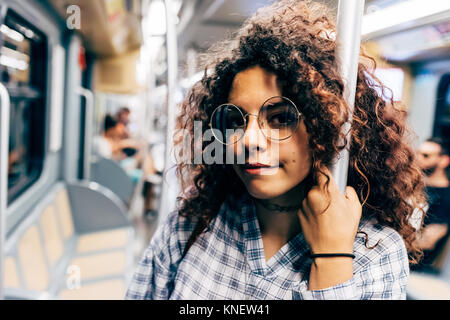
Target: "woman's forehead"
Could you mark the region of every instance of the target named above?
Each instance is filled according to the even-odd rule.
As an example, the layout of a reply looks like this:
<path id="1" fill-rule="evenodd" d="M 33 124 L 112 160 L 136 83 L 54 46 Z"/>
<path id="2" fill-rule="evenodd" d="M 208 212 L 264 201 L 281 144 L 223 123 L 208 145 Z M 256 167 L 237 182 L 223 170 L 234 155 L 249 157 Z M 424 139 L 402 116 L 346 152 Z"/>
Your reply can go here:
<path id="1" fill-rule="evenodd" d="M 270 97 L 282 95 L 281 90 L 277 82 L 277 76 L 274 74 L 258 66 L 255 66 L 240 72 L 234 78 L 228 98 L 228 102 L 239 106 L 243 108 L 248 112 L 252 112 L 251 109 L 254 109 L 258 110 L 265 101 Z"/>

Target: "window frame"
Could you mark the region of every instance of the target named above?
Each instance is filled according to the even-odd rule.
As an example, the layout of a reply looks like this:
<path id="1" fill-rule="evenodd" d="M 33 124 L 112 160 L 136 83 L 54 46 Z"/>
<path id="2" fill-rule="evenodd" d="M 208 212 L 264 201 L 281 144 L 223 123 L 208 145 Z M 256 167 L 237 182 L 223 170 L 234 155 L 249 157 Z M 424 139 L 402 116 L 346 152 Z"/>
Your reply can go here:
<path id="1" fill-rule="evenodd" d="M 12 8 L 7 7 L 2 18 L 2 23 L 8 25 L 8 18 L 20 25 L 30 29 L 43 39 L 41 44 L 32 43 L 33 49 L 38 48 L 35 56 L 32 52 L 30 56 L 30 64 L 34 58 L 37 62 L 30 68 L 30 81 L 28 88 L 36 89 L 42 95 L 39 97 L 28 97 L 17 94 L 10 86 L 5 85 L 9 93 L 11 102 L 11 108 L 17 104 L 12 101 L 19 101 L 17 105 L 24 102 L 27 103 L 27 112 L 31 112 L 30 119 L 34 118 L 36 114 L 40 117 L 38 121 L 29 120 L 30 132 L 35 132 L 38 134 L 31 134 L 28 138 L 28 144 L 30 160 L 27 164 L 26 171 L 31 170 L 25 176 L 20 178 L 17 184 L 8 189 L 8 206 L 11 204 L 39 180 L 43 172 L 47 154 L 46 150 L 48 137 L 47 133 L 49 105 L 49 82 L 48 75 L 50 57 L 49 48 L 49 40 L 46 34 L 37 27 L 28 21 Z M 4 43 L 4 38 L 0 43 L 1 48 Z M 46 78 L 39 82 L 43 74 Z M 10 133 L 12 124 L 10 121 Z M 10 112 L 11 118 L 14 114 Z"/>
<path id="2" fill-rule="evenodd" d="M 447 94 L 450 89 L 450 72 L 442 74 L 439 81 L 437 92 L 436 106 L 434 119 L 433 126 L 433 136 L 441 136 L 446 139 L 450 141 L 450 137 L 443 137 L 443 127 L 445 126 L 450 128 L 450 114 L 445 118 L 446 109 L 445 111 Z M 446 121 L 443 118 L 449 119 Z M 448 121 L 447 125 L 444 124 Z"/>
<path id="3" fill-rule="evenodd" d="M 48 38 L 47 47 L 47 51 L 49 55 L 47 67 L 45 71 L 47 81 L 46 82 L 47 89 L 45 93 L 48 97 L 45 105 L 46 111 L 46 119 L 48 124 L 45 129 L 44 154 L 44 158 L 43 169 L 38 180 L 27 189 L 15 200 L 8 204 L 6 212 L 6 233 L 8 235 L 26 218 L 36 205 L 38 205 L 49 189 L 53 187 L 61 178 L 62 174 L 61 169 L 64 163 L 64 158 L 63 151 L 61 147 L 57 150 L 50 150 L 50 141 L 51 135 L 59 134 L 62 135 L 64 131 L 62 127 L 62 120 L 66 111 L 65 105 L 66 103 L 65 97 L 68 89 L 65 86 L 68 80 L 66 77 L 66 64 L 65 59 L 67 58 L 68 50 L 67 40 L 74 36 L 70 33 L 65 35 L 65 22 L 57 19 L 48 5 L 36 0 L 27 1 L 25 6 L 24 1 L 12 0 L 2 0 L 0 4 L 0 18 L 5 16 L 7 8 L 14 10 L 18 15 L 38 28 Z M 54 81 L 51 77 L 54 67 L 58 67 L 59 72 L 63 73 L 62 78 L 64 82 L 60 87 L 62 99 L 61 103 L 62 111 L 60 132 L 55 132 L 55 128 L 51 125 L 53 110 L 55 101 L 52 96 Z M 59 47 L 63 49 L 64 53 L 64 60 L 61 65 L 55 65 L 53 56 L 55 47 Z"/>

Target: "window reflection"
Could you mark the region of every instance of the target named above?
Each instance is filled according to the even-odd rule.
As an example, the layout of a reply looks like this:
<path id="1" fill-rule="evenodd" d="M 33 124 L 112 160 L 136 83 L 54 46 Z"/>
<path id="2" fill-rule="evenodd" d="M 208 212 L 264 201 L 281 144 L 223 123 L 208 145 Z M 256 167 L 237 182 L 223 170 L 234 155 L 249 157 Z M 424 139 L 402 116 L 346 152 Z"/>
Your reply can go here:
<path id="1" fill-rule="evenodd" d="M 11 10 L 7 12 L 4 24 L 0 25 L 1 40 L 0 53 L 0 79 L 9 92 L 11 102 L 10 121 L 8 171 L 8 201 L 11 202 L 33 183 L 37 180 L 42 170 L 44 157 L 45 123 L 45 114 L 47 50 L 45 38 Z"/>

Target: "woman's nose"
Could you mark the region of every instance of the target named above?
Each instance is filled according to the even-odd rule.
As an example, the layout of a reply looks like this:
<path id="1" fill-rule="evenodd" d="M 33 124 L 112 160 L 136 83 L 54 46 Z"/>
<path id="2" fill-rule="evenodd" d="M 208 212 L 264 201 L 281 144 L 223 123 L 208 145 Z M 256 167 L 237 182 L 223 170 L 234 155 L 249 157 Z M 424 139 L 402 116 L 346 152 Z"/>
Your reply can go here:
<path id="1" fill-rule="evenodd" d="M 251 152 L 259 151 L 259 152 L 267 150 L 267 141 L 265 137 L 258 124 L 257 116 L 253 115 L 247 115 L 247 126 L 243 136 L 245 149 L 247 149 L 251 156 Z"/>

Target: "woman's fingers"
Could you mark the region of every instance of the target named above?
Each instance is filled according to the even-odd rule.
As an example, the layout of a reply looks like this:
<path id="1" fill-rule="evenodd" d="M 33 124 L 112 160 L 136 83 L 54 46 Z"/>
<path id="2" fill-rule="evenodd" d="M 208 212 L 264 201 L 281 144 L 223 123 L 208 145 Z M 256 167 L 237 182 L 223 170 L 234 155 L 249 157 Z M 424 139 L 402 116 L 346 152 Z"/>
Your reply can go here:
<path id="1" fill-rule="evenodd" d="M 362 207 L 361 203 L 357 194 L 354 188 L 350 186 L 348 186 L 346 187 L 345 196 L 346 198 L 349 202 L 349 206 L 352 207 L 359 208 L 357 209 L 359 210 L 354 212 L 359 212 L 360 216 L 362 212 L 361 207 L 362 209 Z"/>
<path id="2" fill-rule="evenodd" d="M 354 188 L 350 186 L 347 186 L 346 188 L 345 195 L 346 199 L 352 204 L 358 203 L 361 207 L 361 204 L 358 196 Z"/>
<path id="3" fill-rule="evenodd" d="M 322 172 L 318 172 L 318 185 L 312 187 L 304 199 L 302 203 L 304 209 L 302 213 L 307 216 L 312 213 L 321 213 L 326 211 L 331 203 L 334 202 L 341 197 L 349 202 L 350 208 L 356 205 L 361 206 L 358 196 L 354 188 L 347 185 L 344 196 L 339 189 L 330 171 L 326 166 L 321 167 Z M 328 180 L 327 175 L 329 178 L 328 186 L 326 184 Z"/>
<path id="4" fill-rule="evenodd" d="M 356 192 L 354 188 L 350 186 L 347 186 L 345 190 L 345 196 L 348 200 L 353 201 L 358 200 L 359 202 L 359 199 Z"/>
<path id="5" fill-rule="evenodd" d="M 339 191 L 330 171 L 325 165 L 320 168 L 321 172 L 317 171 L 318 179 L 318 183 L 310 189 L 304 200 L 305 201 L 304 206 L 306 205 L 310 210 L 305 211 L 322 212 L 326 210 L 334 194 Z M 326 184 L 329 180 L 328 185 Z"/>
<path id="6" fill-rule="evenodd" d="M 339 189 L 330 171 L 326 166 L 322 166 L 318 172 L 318 186 L 321 191 L 325 191 L 334 192 Z M 328 180 L 329 179 L 328 185 L 326 185 Z"/>

